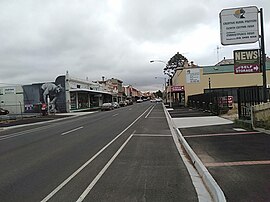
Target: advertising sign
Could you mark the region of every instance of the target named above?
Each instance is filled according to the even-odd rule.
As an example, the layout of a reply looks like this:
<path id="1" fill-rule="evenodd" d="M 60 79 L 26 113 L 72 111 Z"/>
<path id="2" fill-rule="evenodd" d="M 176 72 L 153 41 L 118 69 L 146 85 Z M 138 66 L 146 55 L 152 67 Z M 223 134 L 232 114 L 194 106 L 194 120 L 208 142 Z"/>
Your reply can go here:
<path id="1" fill-rule="evenodd" d="M 193 68 L 195 69 L 190 69 L 186 70 L 186 83 L 199 83 L 200 81 L 200 69 L 198 68 Z"/>
<path id="2" fill-rule="evenodd" d="M 252 6 L 248 7 L 237 8 L 227 9 L 223 9 L 220 13 L 219 15 L 220 19 L 220 28 L 221 40 L 221 44 L 226 45 L 240 44 L 253 43 L 258 41 L 259 40 L 258 17 L 258 8 L 255 6 Z"/>
<path id="3" fill-rule="evenodd" d="M 236 74 L 255 73 L 259 73 L 260 71 L 260 57 L 259 53 L 260 53 L 259 49 L 253 49 L 249 50 L 235 50 L 234 53 L 234 73 Z"/>
<path id="4" fill-rule="evenodd" d="M 14 87 L 7 87 L 9 88 L 4 88 L 3 90 L 3 94 L 16 94 L 16 88 Z"/>
<path id="5" fill-rule="evenodd" d="M 183 92 L 184 90 L 184 86 L 172 86 L 171 88 L 172 92 Z"/>

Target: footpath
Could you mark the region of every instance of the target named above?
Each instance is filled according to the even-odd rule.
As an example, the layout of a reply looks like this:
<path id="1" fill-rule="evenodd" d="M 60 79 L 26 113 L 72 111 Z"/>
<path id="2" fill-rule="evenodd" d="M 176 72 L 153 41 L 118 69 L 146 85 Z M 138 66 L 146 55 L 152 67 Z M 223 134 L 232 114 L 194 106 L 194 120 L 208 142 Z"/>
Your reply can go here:
<path id="1" fill-rule="evenodd" d="M 175 128 L 177 130 L 179 139 L 197 170 L 199 172 L 208 188 L 214 197 L 214 201 L 269 201 L 270 197 L 269 187 L 270 187 L 269 175 L 270 165 L 270 137 L 267 133 L 255 130 L 243 128 L 239 127 L 231 120 L 216 116 L 194 109 L 182 108 L 178 109 L 166 108 L 170 115 Z"/>

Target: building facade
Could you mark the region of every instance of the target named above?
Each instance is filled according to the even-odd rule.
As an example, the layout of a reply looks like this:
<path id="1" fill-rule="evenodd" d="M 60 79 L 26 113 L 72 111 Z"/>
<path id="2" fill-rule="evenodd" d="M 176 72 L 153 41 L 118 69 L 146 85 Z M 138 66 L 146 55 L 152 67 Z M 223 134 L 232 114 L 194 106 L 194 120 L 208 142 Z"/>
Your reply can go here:
<path id="1" fill-rule="evenodd" d="M 240 87 L 255 86 L 262 86 L 263 84 L 262 73 L 255 73 L 235 74 L 233 60 L 229 60 L 225 59 L 216 65 L 212 66 L 206 66 L 200 67 L 195 65 L 191 66 L 187 66 L 183 68 L 176 71 L 171 79 L 171 84 L 170 88 L 167 87 L 168 99 L 169 101 L 171 95 L 172 102 L 176 104 L 187 104 L 188 96 L 192 95 L 201 94 L 208 90 L 221 89 L 232 89 Z M 266 65 L 267 73 L 267 83 L 268 89 L 270 86 L 270 58 L 267 58 Z"/>

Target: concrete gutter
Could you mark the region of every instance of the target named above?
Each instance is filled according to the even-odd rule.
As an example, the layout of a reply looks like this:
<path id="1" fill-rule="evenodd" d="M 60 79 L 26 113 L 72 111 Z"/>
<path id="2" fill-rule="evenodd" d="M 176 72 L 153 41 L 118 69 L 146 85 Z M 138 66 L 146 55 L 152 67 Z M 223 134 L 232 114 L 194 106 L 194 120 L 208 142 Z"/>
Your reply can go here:
<path id="1" fill-rule="evenodd" d="M 198 172 L 206 186 L 210 193 L 213 198 L 214 201 L 219 202 L 226 202 L 226 200 L 225 196 L 223 192 L 217 183 L 207 169 L 203 164 L 199 158 L 192 149 L 187 142 L 183 136 L 180 131 L 175 125 L 168 111 L 166 110 L 165 110 L 167 114 L 170 118 L 174 128 L 176 130 L 177 134 L 179 140 L 183 146 L 185 150 L 188 154 L 194 166 Z"/>

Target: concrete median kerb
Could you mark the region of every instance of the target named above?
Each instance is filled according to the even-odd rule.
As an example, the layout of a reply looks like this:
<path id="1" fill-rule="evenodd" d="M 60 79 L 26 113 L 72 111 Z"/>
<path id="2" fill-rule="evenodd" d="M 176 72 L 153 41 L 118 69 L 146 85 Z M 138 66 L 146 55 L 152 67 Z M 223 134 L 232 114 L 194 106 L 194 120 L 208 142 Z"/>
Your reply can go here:
<path id="1" fill-rule="evenodd" d="M 193 163 L 194 166 L 198 172 L 206 186 L 212 196 L 214 201 L 219 202 L 226 202 L 226 200 L 225 196 L 223 192 L 217 183 L 211 175 L 207 169 L 203 164 L 199 158 L 192 149 L 189 145 L 185 139 L 182 135 L 180 131 L 175 125 L 168 111 L 166 110 L 165 110 L 170 119 L 171 122 L 177 133 L 178 138 Z"/>

